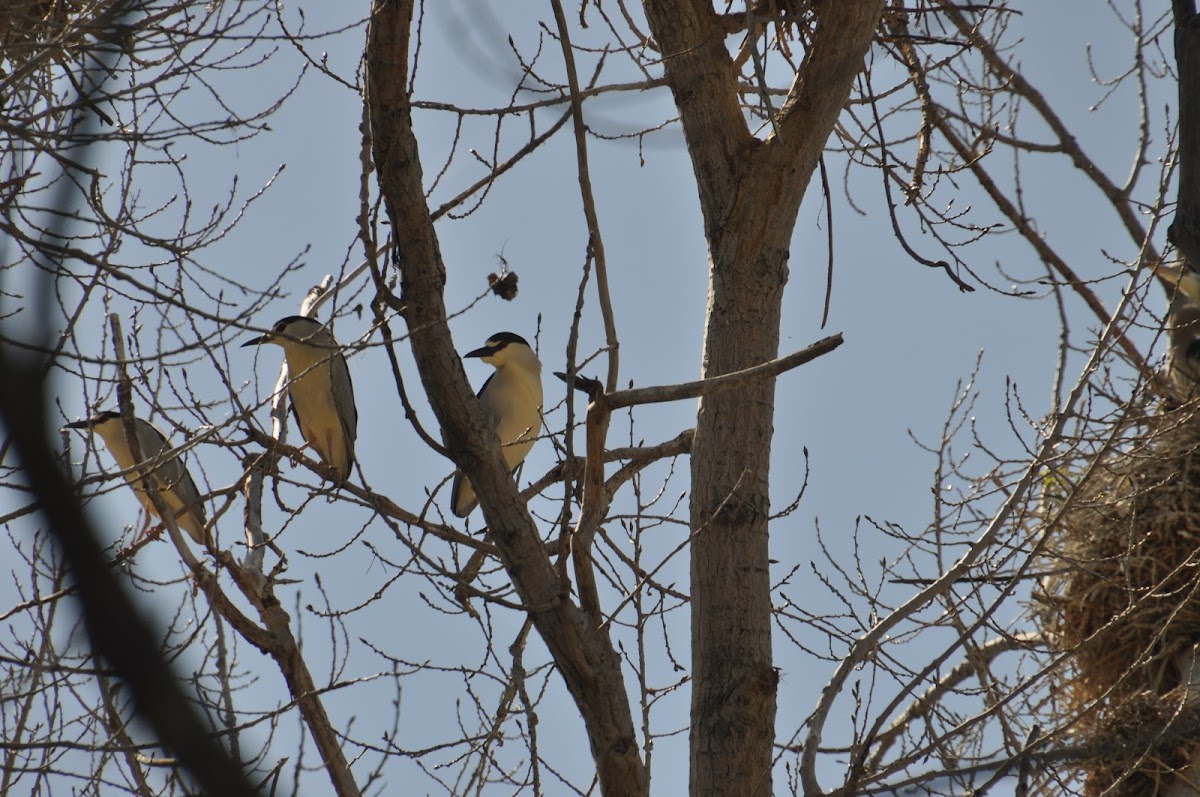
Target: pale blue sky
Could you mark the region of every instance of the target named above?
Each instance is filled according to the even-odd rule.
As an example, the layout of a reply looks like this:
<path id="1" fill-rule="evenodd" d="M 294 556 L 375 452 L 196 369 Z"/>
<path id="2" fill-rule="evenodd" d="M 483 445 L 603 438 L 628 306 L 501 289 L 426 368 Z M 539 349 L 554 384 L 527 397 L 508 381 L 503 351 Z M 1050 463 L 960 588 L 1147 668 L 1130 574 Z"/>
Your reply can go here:
<path id="1" fill-rule="evenodd" d="M 1004 414 L 1005 384 L 1009 378 L 1034 418 L 1048 410 L 1058 331 L 1054 302 L 1014 298 L 986 289 L 963 295 L 943 273 L 909 261 L 893 239 L 875 171 L 853 170 L 849 184 L 863 216 L 847 206 L 841 186 L 842 160 L 833 154 L 835 273 L 829 325 L 819 328 L 825 281 L 825 219 L 814 181 L 796 229 L 781 348 L 786 354 L 835 331 L 846 334 L 844 347 L 779 379 L 772 488 L 777 509 L 790 503 L 802 479 L 806 447 L 811 467 L 807 494 L 797 511 L 773 525 L 772 548 L 779 578 L 800 565 L 787 594 L 814 612 L 839 610 L 808 565 L 827 568 L 813 540 L 817 521 L 832 554 L 850 567 L 856 518 L 866 516 L 919 533 L 931 519 L 933 458 L 909 437 L 935 444 L 956 391 L 983 351 L 975 413 L 981 438 L 1007 456 L 1020 453 Z M 197 255 L 202 265 L 263 289 L 302 251 L 301 266 L 281 282 L 286 294 L 253 319 L 258 327 L 295 312 L 304 291 L 326 273 L 356 265 L 361 102 L 354 92 L 313 70 L 270 123 L 270 133 L 222 148 L 187 144 L 190 187 L 196 209 L 220 202 L 237 175 L 239 197 L 254 193 L 281 166 L 287 167 L 227 239 Z M 706 293 L 706 259 L 694 183 L 681 136 L 675 128 L 637 140 L 588 141 L 622 348 L 622 381 L 642 386 L 690 380 L 698 375 Z M 565 392 L 549 372 L 561 369 L 586 242 L 569 127 L 494 187 L 484 205 L 466 220 L 439 222 L 438 232 L 449 275 L 446 300 L 452 311 L 474 300 L 501 253 L 520 276 L 520 295 L 511 305 L 491 296 L 452 323 L 457 344 L 466 352 L 500 329 L 533 338 L 539 314 L 547 405 L 556 405 Z M 1012 23 L 1019 61 L 1101 164 L 1123 180 L 1136 127 L 1131 93 L 1122 89 L 1098 111 L 1088 110 L 1104 93 L 1087 76 L 1087 44 L 1100 68 L 1119 69 L 1131 49 L 1099 3 L 1023 3 Z M 319 603 L 317 572 L 334 609 L 349 609 L 384 587 L 392 571 L 375 560 L 364 541 L 397 562 L 407 555 L 382 524 L 372 524 L 342 553 L 370 516 L 318 498 L 282 533 L 295 588 L 280 588 L 284 602 Z M 444 666 L 474 666 L 486 658 L 476 625 L 468 618 L 431 610 L 421 597 L 427 582 L 410 573 L 389 587 L 380 600 L 345 621 L 354 654 L 336 664 L 339 679 L 363 678 L 390 667 L 356 641 L 362 636 L 392 657 Z M 485 108 L 504 104 L 518 74 L 504 37 L 472 3 L 428 3 L 416 97 Z M 359 462 L 371 486 L 414 510 L 452 466 L 422 446 L 405 422 L 383 352 L 374 347 L 350 359 L 360 414 Z M 1032 215 L 1079 272 L 1093 278 L 1120 273 L 1102 254 L 1129 261 L 1137 251 L 1060 156 L 1025 162 L 1025 197 Z M 461 678 L 441 672 L 403 677 L 399 745 L 418 749 L 454 737 Z M 810 711 L 833 666 L 777 637 L 780 741 L 787 741 Z M 592 767 L 581 723 L 556 675 L 540 712 L 539 739 L 547 759 L 579 781 Z M 588 119 L 603 134 L 629 133 L 674 115 L 669 91 L 660 89 L 587 102 Z M 331 694 L 326 703 L 339 724 L 355 717 L 355 737 L 376 741 L 391 725 L 393 685 L 381 678 Z M 273 61 L 249 74 L 229 73 L 219 87 L 232 108 L 249 111 L 275 95 L 301 61 L 285 42 Z M 994 235 L 967 251 L 971 266 L 996 286 L 1009 287 L 996 268 L 1027 279 L 1041 270 L 1027 246 L 1010 234 Z M 279 351 L 229 348 L 229 361 L 245 402 L 265 401 L 277 375 Z M 685 731 L 654 743 L 655 794 L 681 794 L 688 761 Z M 638 409 L 635 439 L 665 441 L 693 424 L 694 402 Z M 427 184 L 449 150 L 453 116 L 418 113 L 416 120 Z M 352 81 L 364 34 L 357 28 L 309 47 Z M 202 446 L 191 454 L 192 471 L 219 487 L 238 477 L 238 462 L 228 450 Z M 332 667 L 324 623 L 300 609 L 292 617 L 308 631 L 306 650 L 320 681 Z M 279 673 L 243 645 L 244 664 L 258 671 L 251 703 L 267 706 L 283 694 Z M 461 154 L 430 200 L 434 207 L 483 174 L 484 166 Z M 305 4 L 309 31 L 337 26 L 363 10 L 359 4 Z M 864 523 L 859 543 L 865 573 L 877 579 L 879 559 L 894 554 L 894 543 Z M 663 699 L 653 718 L 658 733 L 685 729 L 689 695 L 681 690 Z M 113 533 L 136 518 L 134 498 L 121 488 L 97 505 Z M 439 793 L 438 786 L 399 758 L 385 770 L 391 787 L 411 784 L 412 793 Z M 508 24 L 521 50 L 532 51 L 549 8 Z M 138 557 L 141 574 L 178 572 L 175 555 L 163 544 Z M 996 218 L 967 175 L 959 175 L 955 205 L 977 207 L 980 221 Z M 492 617 L 496 651 L 505 651 L 520 624 L 516 616 L 500 612 Z M 673 654 L 687 666 L 687 616 L 682 609 L 670 615 Z M 468 121 L 459 146 L 491 153 L 488 124 Z M 603 338 L 591 291 L 580 351 L 589 353 Z M 908 215 L 903 220 L 910 242 L 928 258 L 944 256 Z M 530 456 L 522 478 L 539 477 L 555 460 L 545 441 Z M 80 386 L 60 378 L 58 386 L 70 418 L 84 411 Z M 528 134 L 528 121 L 507 120 L 500 150 L 509 154 Z M 683 533 L 676 525 L 656 531 L 647 548 L 661 554 L 674 548 Z M 210 400 L 224 391 L 199 361 L 188 376 Z M 659 580 L 687 587 L 686 552 L 661 571 Z M 368 322 L 350 315 L 335 326 L 343 343 L 363 333 Z M 225 546 L 238 538 L 239 503 L 218 527 Z M 560 75 L 557 43 L 545 37 L 545 74 Z M 1070 309 L 1076 333 L 1097 325 L 1076 300 Z M 660 686 L 678 677 L 660 654 L 653 674 Z M 677 497 L 688 484 L 683 460 L 666 492 Z M 1095 288 L 1112 305 L 1124 279 L 1111 279 Z M 147 206 L 178 186 L 143 184 Z M 627 421 L 617 418 L 609 445 L 627 445 Z M 1173 102 L 1173 86 L 1156 86 L 1151 107 Z M 536 641 L 525 658 L 530 672 L 547 658 Z M 112 304 L 132 329 L 134 307 L 119 297 Z M 549 516 L 562 495 L 552 491 L 534 510 Z M 178 591 L 163 603 L 147 598 L 150 611 L 172 613 Z M 305 793 L 324 793 L 324 775 L 306 776 Z M 485 365 L 469 362 L 467 373 L 477 386 L 489 373 Z M 895 603 L 913 588 L 887 585 L 883 595 Z M 549 108 L 538 112 L 539 132 L 560 114 Z M 187 114 L 199 92 L 180 97 L 175 111 Z M 305 491 L 287 486 L 284 500 L 297 506 Z M 829 761 L 826 787 L 841 782 L 836 763 Z M 500 686 L 479 685 L 491 707 Z M 100 338 L 99 307 L 87 323 Z M 422 400 L 418 410 L 428 427 L 435 422 Z M 417 386 L 415 370 L 404 361 L 410 390 Z M 153 322 L 146 318 L 145 346 L 153 345 Z M 824 652 L 826 640 L 814 636 L 804 642 Z M 277 526 L 285 516 L 272 508 L 266 521 Z M 622 66 L 610 80 L 637 79 Z M 1162 118 L 1150 132 L 1161 143 Z M 787 787 L 781 768 L 775 790 Z"/>

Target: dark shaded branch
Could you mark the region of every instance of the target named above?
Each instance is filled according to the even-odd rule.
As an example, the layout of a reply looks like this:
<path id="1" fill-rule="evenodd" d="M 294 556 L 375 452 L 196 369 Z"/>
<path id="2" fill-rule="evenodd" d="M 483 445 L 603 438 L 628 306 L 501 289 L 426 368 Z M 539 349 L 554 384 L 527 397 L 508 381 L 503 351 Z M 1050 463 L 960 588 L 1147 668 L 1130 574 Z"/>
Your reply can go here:
<path id="1" fill-rule="evenodd" d="M 600 395 L 605 406 L 610 410 L 637 405 L 691 399 L 741 387 L 774 377 L 833 351 L 845 342 L 841 332 L 815 342 L 804 349 L 760 365 L 723 375 L 681 384 L 633 389 L 604 394 L 600 392 L 601 386 L 597 380 L 576 376 L 575 388 L 586 393 L 595 401 Z M 556 376 L 566 381 L 566 374 L 555 372 Z"/>
<path id="2" fill-rule="evenodd" d="M 50 351 L 51 321 L 60 317 L 51 303 L 54 274 L 64 273 L 59 262 L 51 269 L 37 270 L 27 312 L 40 323 L 24 346 L 5 334 L 0 345 L 0 413 L 13 449 L 21 464 L 21 473 L 38 502 L 70 572 L 94 654 L 107 661 L 131 691 L 138 711 L 156 732 L 162 743 L 173 751 L 206 792 L 249 797 L 258 793 L 243 776 L 240 765 L 221 748 L 191 701 L 185 697 L 172 670 L 162 658 L 157 639 L 106 560 L 99 539 L 59 461 L 47 429 L 46 408 L 54 405 L 46 394 L 48 364 L 40 352 Z M 66 220 L 72 213 L 71 180 L 63 180 L 53 203 L 56 213 L 41 243 L 60 245 L 66 238 Z M 82 141 L 94 140 L 95 117 L 84 112 L 76 130 Z M 108 56 L 97 60 L 96 79 L 87 81 L 97 92 L 110 68 Z M 128 4 L 113 5 L 112 20 L 123 20 Z M 87 105 L 90 98 L 80 89 L 80 104 Z M 66 166 L 68 171 L 84 172 L 85 166 Z M 79 162 L 90 154 L 85 143 Z M 6 317 L 6 308 L 0 308 L 0 318 Z"/>
<path id="3" fill-rule="evenodd" d="M 401 296 L 396 296 L 387 284 L 376 284 L 378 298 L 400 313 L 409 328 L 412 353 L 449 453 L 473 485 L 503 563 L 584 719 L 601 791 L 607 795 L 640 795 L 648 792 L 647 774 L 640 758 L 619 657 L 605 629 L 598 628 L 569 600 L 569 588 L 549 559 L 537 529 L 505 465 L 497 439 L 472 391 L 450 334 L 443 294 L 446 271 L 427 205 L 407 83 L 413 4 L 410 0 L 374 0 L 365 57 L 367 91 L 376 169 L 396 247 L 394 261 L 399 269 Z"/>

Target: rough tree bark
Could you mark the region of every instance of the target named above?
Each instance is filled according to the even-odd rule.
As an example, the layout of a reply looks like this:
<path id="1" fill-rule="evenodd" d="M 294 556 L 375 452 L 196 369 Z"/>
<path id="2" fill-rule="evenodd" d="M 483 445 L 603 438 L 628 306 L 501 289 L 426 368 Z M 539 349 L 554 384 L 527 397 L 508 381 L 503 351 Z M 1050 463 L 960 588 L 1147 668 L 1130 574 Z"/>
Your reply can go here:
<path id="1" fill-rule="evenodd" d="M 1172 0 L 1175 29 L 1175 55 L 1179 78 L 1178 90 L 1179 106 L 1179 175 L 1176 214 L 1169 231 L 1171 240 L 1179 249 L 1184 261 L 1183 267 L 1194 271 L 1200 269 L 1200 94 L 1200 22 L 1194 0 Z M 1195 340 L 1195 331 L 1200 324 L 1195 305 L 1176 296 L 1173 302 L 1172 358 L 1176 366 L 1186 365 L 1190 376 L 1195 376 L 1194 362 L 1180 346 Z M 1164 789 L 1165 797 L 1196 797 L 1200 792 L 1196 777 L 1200 769 L 1200 743 L 1193 747 L 1188 765 L 1171 780 Z M 1191 651 L 1181 654 L 1180 671 L 1192 674 L 1188 680 L 1189 694 L 1188 705 L 1195 705 L 1195 699 L 1189 696 L 1200 682 L 1200 669 Z"/>
<path id="2" fill-rule="evenodd" d="M 761 141 L 751 136 L 740 106 L 735 71 L 724 42 L 722 21 L 708 0 L 646 0 L 646 12 L 679 111 L 697 182 L 709 253 L 709 298 L 701 374 L 706 378 L 755 365 L 777 357 L 783 292 L 787 279 L 791 239 L 802 199 L 827 139 L 848 97 L 882 13 L 883 0 L 850 0 L 822 4 L 814 37 L 770 136 Z M 701 400 L 692 454 L 690 520 L 695 537 L 691 559 L 692 689 L 690 794 L 770 794 L 778 675 L 772 661 L 770 576 L 768 559 L 769 467 L 773 425 L 774 380 Z"/>
<path id="3" fill-rule="evenodd" d="M 639 752 L 619 657 L 605 627 L 598 627 L 570 598 L 570 584 L 550 560 L 536 528 L 505 465 L 495 435 L 487 432 L 482 410 L 475 399 L 449 332 L 443 294 L 446 274 L 425 197 L 417 143 L 412 129 L 410 99 L 407 93 L 409 50 L 413 4 L 411 0 L 374 0 L 366 51 L 368 104 L 375 165 L 392 230 L 402 295 L 394 296 L 376 270 L 377 300 L 400 313 L 411 332 L 411 345 L 422 382 L 443 433 L 447 450 L 471 480 L 503 563 L 536 628 L 548 648 L 584 720 L 602 794 L 635 797 L 648 793 L 647 774 Z"/>
<path id="4" fill-rule="evenodd" d="M 1200 267 L 1200 97 L 1196 93 L 1200 88 L 1200 20 L 1197 16 L 1194 0 L 1173 0 L 1172 7 L 1174 12 L 1176 61 L 1179 75 L 1178 97 L 1180 118 L 1178 203 L 1175 218 L 1170 229 L 1170 237 L 1193 269 Z"/>

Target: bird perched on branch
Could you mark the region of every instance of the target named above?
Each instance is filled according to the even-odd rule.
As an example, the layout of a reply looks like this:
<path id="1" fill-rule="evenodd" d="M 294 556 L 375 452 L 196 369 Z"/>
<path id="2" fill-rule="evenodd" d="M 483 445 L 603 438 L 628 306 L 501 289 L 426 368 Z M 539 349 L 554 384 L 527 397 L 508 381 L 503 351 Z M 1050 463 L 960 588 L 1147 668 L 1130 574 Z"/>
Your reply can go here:
<path id="1" fill-rule="evenodd" d="M 1167 291 L 1170 303 L 1167 315 L 1167 331 L 1169 343 L 1167 372 L 1171 381 L 1182 393 L 1182 399 L 1194 398 L 1200 391 L 1200 275 L 1182 260 L 1172 263 L 1162 263 L 1155 266 L 1154 271 L 1162 280 Z"/>
<path id="2" fill-rule="evenodd" d="M 196 484 L 177 453 L 171 453 L 172 446 L 162 432 L 145 420 L 134 418 L 134 425 L 143 467 L 136 467 L 140 462 L 135 459 L 120 412 L 110 410 L 98 413 L 87 419 L 67 424 L 64 428 L 87 430 L 99 436 L 122 471 L 125 479 L 151 517 L 161 517 L 151 498 L 143 488 L 143 479 L 148 478 L 172 513 L 179 528 L 183 530 L 198 544 L 204 545 L 206 540 L 206 513 Z M 149 529 L 149 521 L 143 535 Z"/>
<path id="3" fill-rule="evenodd" d="M 511 472 L 516 473 L 531 449 L 540 430 L 542 400 L 541 363 L 525 338 L 510 332 L 499 332 L 489 338 L 483 346 L 465 354 L 464 358 L 479 358 L 496 369 L 478 392 L 478 399 L 492 428 L 498 435 L 505 461 Z M 457 517 L 466 518 L 478 504 L 475 491 L 467 478 L 459 471 L 455 474 L 452 490 L 452 510 Z"/>
<path id="4" fill-rule="evenodd" d="M 272 343 L 283 347 L 289 373 L 289 391 L 293 416 L 305 441 L 316 451 L 322 461 L 332 468 L 343 482 L 349 477 L 352 469 L 357 431 L 357 412 L 349 369 L 341 349 L 328 329 L 316 320 L 301 316 L 288 316 L 276 322 L 269 333 L 245 342 L 243 347 Z"/>

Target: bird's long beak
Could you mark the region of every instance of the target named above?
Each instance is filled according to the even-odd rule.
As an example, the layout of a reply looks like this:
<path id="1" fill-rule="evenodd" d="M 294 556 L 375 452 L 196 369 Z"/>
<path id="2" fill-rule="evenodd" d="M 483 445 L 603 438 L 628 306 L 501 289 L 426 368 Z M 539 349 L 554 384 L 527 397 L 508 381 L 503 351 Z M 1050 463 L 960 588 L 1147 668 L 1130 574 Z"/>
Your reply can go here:
<path id="1" fill-rule="evenodd" d="M 90 428 L 90 421 L 86 419 L 66 424 L 61 428 L 65 429 L 86 429 Z"/>
<path id="2" fill-rule="evenodd" d="M 463 355 L 464 358 L 481 358 L 489 356 L 491 354 L 496 350 L 485 346 L 474 350 Z"/>
<path id="3" fill-rule="evenodd" d="M 263 335 L 247 341 L 240 345 L 242 348 L 259 345 L 261 344 L 270 342 L 272 339 L 271 335 Z"/>

